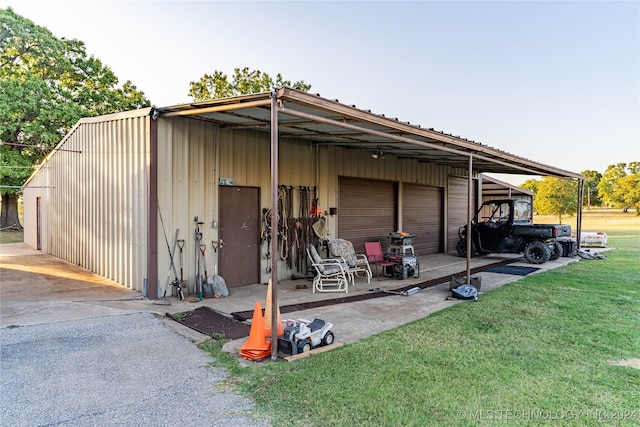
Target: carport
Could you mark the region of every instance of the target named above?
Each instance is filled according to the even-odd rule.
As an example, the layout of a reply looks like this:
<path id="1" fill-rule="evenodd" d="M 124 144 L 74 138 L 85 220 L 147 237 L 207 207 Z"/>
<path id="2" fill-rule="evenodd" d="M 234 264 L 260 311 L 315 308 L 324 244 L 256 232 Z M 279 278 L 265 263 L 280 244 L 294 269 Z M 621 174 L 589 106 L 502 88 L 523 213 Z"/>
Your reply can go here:
<path id="1" fill-rule="evenodd" d="M 466 221 L 469 228 L 474 209 L 472 180 L 475 174 L 485 173 L 518 174 L 559 177 L 578 181 L 577 234 L 580 241 L 582 215 L 583 175 L 539 163 L 460 137 L 405 122 L 343 104 L 315 95 L 284 87 L 272 92 L 182 105 L 152 110 L 152 118 L 187 116 L 206 121 L 213 121 L 228 129 L 256 129 L 270 132 L 271 150 L 271 194 L 272 206 L 277 206 L 277 200 L 280 139 L 286 137 L 308 140 L 316 147 L 321 145 L 341 147 L 347 150 L 368 150 L 374 158 L 389 155 L 402 159 L 447 166 L 464 171 L 467 177 Z M 150 200 L 155 200 L 157 189 L 157 152 L 154 153 L 152 143 Z M 278 278 L 277 263 L 273 263 L 271 274 L 273 284 L 272 305 L 278 306 Z M 149 203 L 150 218 L 157 218 L 154 203 Z M 273 255 L 278 253 L 277 238 L 270 243 Z M 272 211 L 271 228 L 277 229 L 276 211 Z M 467 250 L 467 277 L 470 277 L 470 246 Z M 277 330 L 277 318 L 274 313 L 272 320 L 272 329 Z M 276 358 L 277 348 L 272 347 L 272 359 Z M 157 248 L 158 240 L 148 242 Z"/>

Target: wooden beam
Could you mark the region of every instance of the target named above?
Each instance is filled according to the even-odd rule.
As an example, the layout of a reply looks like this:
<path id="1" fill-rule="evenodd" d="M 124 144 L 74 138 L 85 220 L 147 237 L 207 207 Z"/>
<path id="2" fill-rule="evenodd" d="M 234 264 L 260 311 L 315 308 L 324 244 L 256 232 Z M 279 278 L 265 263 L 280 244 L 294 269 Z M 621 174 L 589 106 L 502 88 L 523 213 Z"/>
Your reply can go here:
<path id="1" fill-rule="evenodd" d="M 283 360 L 290 362 L 326 352 L 330 351 L 343 346 L 345 343 L 336 343 L 326 346 L 318 347 L 311 350 L 309 352 L 299 353 L 295 355 L 284 357 Z"/>

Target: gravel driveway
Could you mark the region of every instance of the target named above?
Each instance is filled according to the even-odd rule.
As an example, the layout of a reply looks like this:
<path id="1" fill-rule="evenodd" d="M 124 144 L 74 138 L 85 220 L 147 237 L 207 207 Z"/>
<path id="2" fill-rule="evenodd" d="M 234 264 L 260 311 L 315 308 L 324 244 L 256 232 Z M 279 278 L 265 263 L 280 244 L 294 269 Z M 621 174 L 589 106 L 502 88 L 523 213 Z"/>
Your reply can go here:
<path id="1" fill-rule="evenodd" d="M 265 426 L 269 425 L 254 411 L 254 405 L 247 399 L 216 389 L 216 383 L 226 376 L 224 369 L 207 367 L 210 357 L 185 337 L 165 326 L 161 320 L 148 313 L 131 314 L 17 327 L 0 328 L 0 425 L 7 426 L 196 426 Z"/>

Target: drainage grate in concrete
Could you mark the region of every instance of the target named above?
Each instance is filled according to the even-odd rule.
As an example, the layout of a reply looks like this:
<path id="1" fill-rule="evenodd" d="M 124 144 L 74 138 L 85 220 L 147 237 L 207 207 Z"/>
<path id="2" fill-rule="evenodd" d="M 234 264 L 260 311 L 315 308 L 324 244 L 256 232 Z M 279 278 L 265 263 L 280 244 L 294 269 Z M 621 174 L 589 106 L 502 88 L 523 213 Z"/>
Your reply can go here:
<path id="1" fill-rule="evenodd" d="M 250 326 L 246 324 L 222 314 L 208 307 L 203 306 L 188 312 L 172 314 L 166 312 L 166 316 L 184 325 L 201 333 L 212 337 L 216 334 L 223 334 L 225 338 L 234 339 L 244 338 L 249 336 Z"/>

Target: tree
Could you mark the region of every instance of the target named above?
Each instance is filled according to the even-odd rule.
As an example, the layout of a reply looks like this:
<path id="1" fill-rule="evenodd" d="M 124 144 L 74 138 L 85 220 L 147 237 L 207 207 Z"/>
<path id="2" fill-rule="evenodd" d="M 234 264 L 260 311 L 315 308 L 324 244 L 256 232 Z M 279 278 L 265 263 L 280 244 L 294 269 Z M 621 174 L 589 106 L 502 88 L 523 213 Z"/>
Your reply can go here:
<path id="1" fill-rule="evenodd" d="M 640 172 L 640 162 L 632 162 L 628 165 L 625 163 L 618 163 L 613 165 L 609 165 L 602 177 L 598 186 L 599 193 L 604 203 L 610 206 L 621 208 L 626 212 L 629 207 L 636 207 L 640 201 L 637 196 L 633 197 L 636 193 L 635 189 L 629 187 L 630 184 L 637 180 Z"/>
<path id="2" fill-rule="evenodd" d="M 598 187 L 599 192 L 604 202 L 609 205 L 614 207 L 621 208 L 626 212 L 629 208 L 635 208 L 638 215 L 640 215 L 640 162 L 630 162 L 629 164 L 623 163 L 619 163 L 609 166 L 603 175 Z"/>
<path id="3" fill-rule="evenodd" d="M 640 162 L 630 162 L 627 166 L 628 175 L 620 180 L 619 184 L 624 195 L 623 200 L 627 207 L 634 208 L 636 209 L 636 215 L 640 215 Z"/>
<path id="4" fill-rule="evenodd" d="M 193 97 L 195 101 L 199 101 L 229 97 L 269 91 L 279 87 L 286 86 L 307 92 L 311 87 L 311 85 L 306 84 L 301 80 L 294 83 L 288 80 L 284 80 L 281 74 L 277 74 L 275 81 L 266 73 L 256 70 L 252 71 L 247 67 L 242 69 L 235 68 L 232 80 L 230 81 L 226 74 L 215 69 L 212 75 L 206 74 L 195 82 L 190 82 L 190 87 L 189 96 Z"/>
<path id="5" fill-rule="evenodd" d="M 17 199 L 20 188 L 32 172 L 32 167 L 40 162 L 80 118 L 146 107 L 151 104 L 129 80 L 118 88 L 118 79 L 113 72 L 98 59 L 87 55 L 83 41 L 58 39 L 50 31 L 15 13 L 11 8 L 0 10 L 0 169 L 2 204 L 0 228 L 22 229 L 17 214 Z"/>
<path id="6" fill-rule="evenodd" d="M 540 181 L 535 179 L 529 179 L 522 183 L 522 184 L 518 186 L 523 189 L 528 190 L 536 194 Z"/>
<path id="7" fill-rule="evenodd" d="M 544 177 L 538 185 L 538 189 L 534 199 L 534 208 L 538 213 L 543 215 L 552 214 L 557 215 L 560 224 L 562 224 L 562 216 L 568 214 L 571 216 L 577 209 L 577 187 L 576 182 L 566 179 L 551 177 Z"/>
<path id="8" fill-rule="evenodd" d="M 586 170 L 580 173 L 585 176 L 584 189 L 585 199 L 584 197 L 583 205 L 586 203 L 587 208 L 589 209 L 593 206 L 601 206 L 602 202 L 599 196 L 598 185 L 602 177 L 602 174 L 594 170 Z"/>

